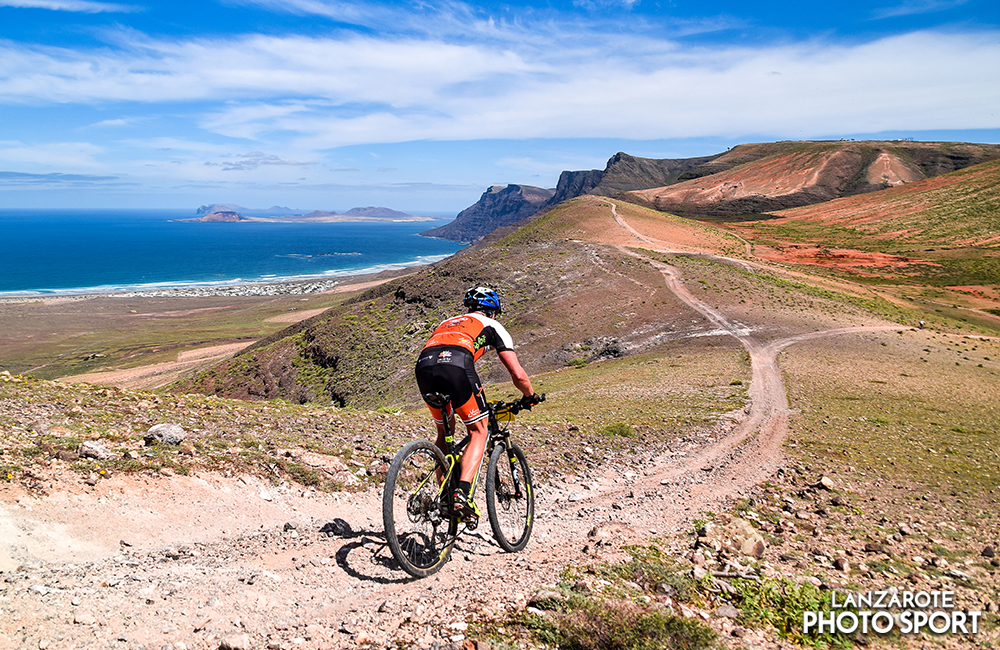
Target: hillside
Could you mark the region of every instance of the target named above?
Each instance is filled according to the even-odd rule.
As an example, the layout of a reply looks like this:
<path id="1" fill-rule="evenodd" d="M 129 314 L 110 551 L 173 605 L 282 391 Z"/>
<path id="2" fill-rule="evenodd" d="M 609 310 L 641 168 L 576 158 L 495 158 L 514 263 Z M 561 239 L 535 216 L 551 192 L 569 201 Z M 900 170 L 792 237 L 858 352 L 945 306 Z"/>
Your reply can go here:
<path id="1" fill-rule="evenodd" d="M 1000 145 L 949 143 L 894 142 L 817 142 L 771 143 L 763 145 L 741 145 L 701 167 L 698 172 L 715 172 L 659 188 L 627 192 L 628 199 L 660 210 L 693 217 L 736 217 L 740 215 L 765 213 L 820 203 L 842 197 L 886 189 L 950 172 L 1000 157 Z"/>
<path id="2" fill-rule="evenodd" d="M 412 380 L 412 360 L 436 324 L 460 310 L 460 298 L 466 288 L 480 283 L 494 286 L 503 294 L 506 307 L 505 319 L 517 340 L 519 352 L 530 374 L 565 368 L 571 361 L 588 362 L 637 354 L 663 345 L 690 327 L 682 305 L 659 283 L 657 268 L 639 261 L 618 246 L 646 245 L 612 219 L 605 199 L 585 195 L 560 206 L 504 238 L 438 263 L 429 269 L 386 283 L 347 303 L 265 339 L 209 371 L 184 381 L 174 389 L 242 399 L 284 399 L 299 403 L 314 402 L 363 407 L 411 404 L 418 400 Z M 678 251 L 701 254 L 743 255 L 743 244 L 717 229 L 629 204 L 619 204 L 631 223 L 660 234 Z M 485 380 L 503 380 L 501 366 L 488 360 L 481 372 Z"/>
<path id="3" fill-rule="evenodd" d="M 621 251 L 570 241 L 550 241 L 541 237 L 534 241 L 515 245 L 505 241 L 440 262 L 428 270 L 387 283 L 368 292 L 348 304 L 266 339 L 210 372 L 183 383 L 177 389 L 251 399 L 272 398 L 373 407 L 413 401 L 412 360 L 432 329 L 442 320 L 461 309 L 461 296 L 469 286 L 486 283 L 502 291 L 507 309 L 506 321 L 519 336 L 518 342 L 529 371 L 536 372 L 563 367 L 573 358 L 611 358 L 650 347 L 658 337 L 650 329 L 658 314 L 636 308 L 642 304 L 671 306 L 673 300 L 662 290 L 652 292 L 609 270 L 618 266 L 635 266 Z M 483 377 L 499 377 L 500 366 L 487 363 Z M 656 275 L 655 269 L 635 269 L 649 284 Z M 611 304 L 603 304 L 609 294 L 615 297 Z M 559 212 L 565 215 L 572 205 Z M 632 313 L 623 321 L 621 314 Z"/>
<path id="4" fill-rule="evenodd" d="M 939 313 L 966 310 L 960 317 L 994 329 L 1000 322 L 1000 207 L 1000 161 L 992 161 L 954 172 L 873 193 L 773 213 L 767 220 L 728 224 L 730 228 L 752 243 L 757 258 L 795 265 L 870 283 L 910 304 Z"/>
<path id="5" fill-rule="evenodd" d="M 687 216 L 732 218 L 744 214 L 756 214 L 831 200 L 838 197 L 869 192 L 943 174 L 1000 157 L 1000 145 L 954 143 L 884 142 L 786 142 L 741 144 L 722 154 L 682 159 L 657 159 L 637 157 L 620 151 L 610 158 L 604 170 L 562 171 L 554 191 L 520 185 L 489 188 L 477 203 L 460 213 L 453 223 L 421 234 L 470 243 L 480 241 L 495 229 L 510 227 L 578 196 L 591 195 L 621 198 L 661 210 Z"/>
<path id="6" fill-rule="evenodd" d="M 675 184 L 678 180 L 695 175 L 701 175 L 706 167 L 721 156 L 717 155 L 680 159 L 655 159 L 636 157 L 619 151 L 609 160 L 599 182 L 588 193 L 600 196 L 614 196 L 620 193 Z"/>
<path id="7" fill-rule="evenodd" d="M 656 187 L 676 182 L 680 178 L 695 172 L 718 156 L 711 156 L 683 159 L 655 159 L 641 158 L 620 152 L 610 158 L 604 170 L 562 171 L 554 191 L 523 185 L 494 186 L 485 192 L 477 203 L 462 211 L 451 224 L 423 232 L 424 235 L 471 243 L 479 241 L 498 228 L 507 228 L 569 200 L 586 194 L 612 196 L 624 191 Z"/>

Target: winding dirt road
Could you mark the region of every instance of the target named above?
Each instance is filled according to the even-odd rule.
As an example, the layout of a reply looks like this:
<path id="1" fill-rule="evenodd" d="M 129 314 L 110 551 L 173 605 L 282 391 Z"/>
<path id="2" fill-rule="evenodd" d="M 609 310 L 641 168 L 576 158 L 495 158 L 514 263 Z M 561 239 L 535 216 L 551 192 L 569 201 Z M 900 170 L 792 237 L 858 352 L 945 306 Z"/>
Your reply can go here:
<path id="1" fill-rule="evenodd" d="M 622 246 L 621 251 L 647 261 L 661 271 L 667 287 L 683 302 L 740 342 L 749 354 L 752 370 L 748 406 L 725 419 L 706 443 L 656 458 L 641 471 L 630 472 L 614 466 L 538 487 L 534 533 L 526 552 L 506 555 L 491 541 L 488 523 L 459 539 L 451 562 L 437 575 L 416 581 L 395 570 L 380 527 L 381 490 L 335 495 L 274 490 L 255 480 L 173 478 L 151 488 L 141 479 L 114 477 L 101 483 L 102 492 L 30 503 L 30 510 L 0 508 L 0 531 L 36 531 L 17 538 L 32 562 L 1 604 L 0 647 L 108 647 L 112 643 L 216 649 L 221 638 L 244 635 L 253 648 L 325 648 L 358 645 L 431 647 L 434 642 L 462 640 L 469 611 L 490 613 L 521 609 L 539 587 L 556 584 L 565 566 L 615 558 L 617 542 L 637 543 L 682 529 L 703 510 L 720 510 L 772 474 L 783 462 L 781 443 L 788 429 L 788 404 L 777 357 L 789 345 L 819 337 L 901 328 L 893 325 L 834 329 L 763 342 L 749 328 L 701 302 L 684 286 L 679 269 Z M 674 253 L 669 244 L 637 233 L 610 206 L 617 223 L 651 251 Z M 319 528 L 336 518 L 345 520 L 351 532 L 327 537 Z M 595 531 L 613 542 L 603 546 L 587 535 Z M 199 517 L 193 514 L 198 504 L 212 504 Z M 752 271 L 747 261 L 724 260 Z M 187 541 L 186 549 L 170 544 L 170 539 Z M 169 513 L 158 527 L 155 513 Z M 142 516 L 136 516 L 136 500 L 142 505 Z M 41 541 L 67 539 L 62 545 Z"/>

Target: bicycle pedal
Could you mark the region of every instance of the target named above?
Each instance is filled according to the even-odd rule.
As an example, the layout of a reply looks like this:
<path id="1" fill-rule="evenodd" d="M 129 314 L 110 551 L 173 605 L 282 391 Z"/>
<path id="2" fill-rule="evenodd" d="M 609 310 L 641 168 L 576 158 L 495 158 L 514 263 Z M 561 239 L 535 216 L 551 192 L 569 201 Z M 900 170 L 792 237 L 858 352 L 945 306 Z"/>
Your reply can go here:
<path id="1" fill-rule="evenodd" d="M 479 517 L 475 515 L 469 515 L 463 518 L 462 522 L 466 525 L 467 530 L 472 531 L 476 530 L 478 526 L 479 521 Z"/>

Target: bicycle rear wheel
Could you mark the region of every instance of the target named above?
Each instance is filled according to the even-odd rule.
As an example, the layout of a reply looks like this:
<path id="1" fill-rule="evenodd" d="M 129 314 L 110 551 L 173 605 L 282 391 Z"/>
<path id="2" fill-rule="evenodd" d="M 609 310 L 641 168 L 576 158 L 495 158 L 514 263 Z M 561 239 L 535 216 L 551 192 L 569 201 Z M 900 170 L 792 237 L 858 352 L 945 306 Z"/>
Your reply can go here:
<path id="1" fill-rule="evenodd" d="M 527 545 L 533 524 L 534 496 L 530 470 L 523 452 L 517 445 L 512 443 L 509 451 L 503 443 L 496 446 L 490 458 L 486 483 L 487 510 L 494 536 L 498 543 L 505 551 L 512 552 L 520 551 Z"/>
<path id="2" fill-rule="evenodd" d="M 418 440 L 406 444 L 395 457 L 388 471 L 383 494 L 383 522 L 387 542 L 393 556 L 403 570 L 415 577 L 425 577 L 438 571 L 448 560 L 455 541 L 458 524 L 456 519 L 451 516 L 439 484 L 438 474 L 447 475 L 446 459 L 437 446 L 427 441 Z"/>

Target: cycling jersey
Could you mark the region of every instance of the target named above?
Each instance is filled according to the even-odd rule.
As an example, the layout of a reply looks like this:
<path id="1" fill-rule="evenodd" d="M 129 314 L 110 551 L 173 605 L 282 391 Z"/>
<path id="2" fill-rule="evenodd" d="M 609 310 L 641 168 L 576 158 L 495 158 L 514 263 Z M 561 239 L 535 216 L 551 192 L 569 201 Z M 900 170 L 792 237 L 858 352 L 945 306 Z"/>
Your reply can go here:
<path id="1" fill-rule="evenodd" d="M 455 412 L 468 425 L 484 418 L 488 415 L 481 382 L 475 370 L 475 362 L 491 347 L 499 352 L 513 350 L 513 342 L 509 333 L 499 322 L 480 313 L 469 313 L 445 320 L 436 328 L 420 353 L 415 369 L 417 382 L 422 395 L 435 392 L 449 395 Z M 428 405 L 435 420 L 441 422 L 445 416 L 440 410 Z"/>
<path id="2" fill-rule="evenodd" d="M 435 329 L 431 337 L 425 345 L 424 349 L 439 346 L 459 346 L 469 351 L 473 356 L 473 361 L 478 361 L 488 348 L 493 347 L 499 352 L 513 349 L 513 342 L 509 333 L 499 322 L 480 313 L 469 313 L 445 320 Z"/>

